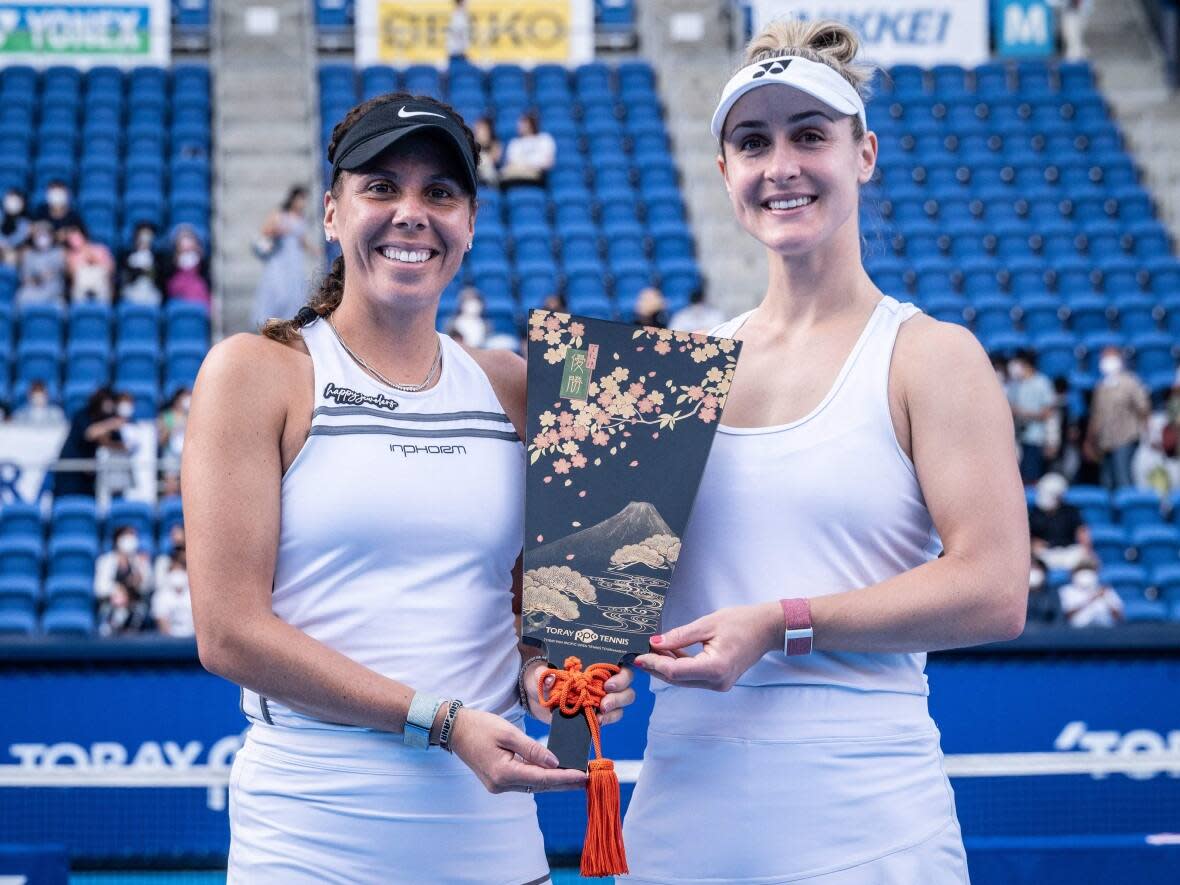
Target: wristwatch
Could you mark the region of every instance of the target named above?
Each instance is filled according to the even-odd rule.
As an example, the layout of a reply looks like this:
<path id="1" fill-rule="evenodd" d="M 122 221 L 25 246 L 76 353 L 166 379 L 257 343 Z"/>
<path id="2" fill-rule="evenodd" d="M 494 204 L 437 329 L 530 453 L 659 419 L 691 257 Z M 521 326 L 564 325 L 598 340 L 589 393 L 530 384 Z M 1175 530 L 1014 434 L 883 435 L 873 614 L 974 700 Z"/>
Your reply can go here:
<path id="1" fill-rule="evenodd" d="M 809 601 L 805 598 L 780 599 L 783 612 L 785 629 L 784 646 L 785 654 L 789 656 L 807 655 L 811 653 L 813 645 L 813 633 Z"/>
<path id="2" fill-rule="evenodd" d="M 429 748 L 430 733 L 438 710 L 444 701 L 440 698 L 416 692 L 411 701 L 403 731 L 403 741 L 406 746 L 424 750 Z"/>

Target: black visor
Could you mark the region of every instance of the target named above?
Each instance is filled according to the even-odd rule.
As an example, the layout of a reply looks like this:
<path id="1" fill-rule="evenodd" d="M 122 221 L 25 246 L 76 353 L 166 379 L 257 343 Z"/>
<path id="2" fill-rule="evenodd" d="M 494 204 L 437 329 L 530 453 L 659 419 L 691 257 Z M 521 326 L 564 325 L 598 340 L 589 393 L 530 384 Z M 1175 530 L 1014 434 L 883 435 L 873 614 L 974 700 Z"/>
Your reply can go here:
<path id="1" fill-rule="evenodd" d="M 443 135 L 455 148 L 470 193 L 474 195 L 477 189 L 476 166 L 473 154 L 459 118 L 442 110 L 436 105 L 409 100 L 379 105 L 368 112 L 349 129 L 337 147 L 332 167 L 333 182 L 341 170 L 352 171 L 365 165 L 402 138 L 416 132 L 428 132 Z"/>

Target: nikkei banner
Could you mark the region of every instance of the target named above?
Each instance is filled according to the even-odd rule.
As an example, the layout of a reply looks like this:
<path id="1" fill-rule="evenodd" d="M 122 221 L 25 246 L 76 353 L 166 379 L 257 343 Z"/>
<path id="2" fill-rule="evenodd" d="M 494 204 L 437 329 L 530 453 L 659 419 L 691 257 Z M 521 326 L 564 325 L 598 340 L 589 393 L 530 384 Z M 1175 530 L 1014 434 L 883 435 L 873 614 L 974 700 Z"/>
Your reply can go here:
<path id="1" fill-rule="evenodd" d="M 1046 0 L 992 0 L 992 24 L 997 54 L 1010 57 L 1042 58 L 1054 55 L 1056 30 L 1054 10 L 1051 3 Z"/>
<path id="2" fill-rule="evenodd" d="M 41 66 L 64 64 L 77 67 L 96 65 L 167 65 L 170 58 L 170 8 L 168 0 L 123 0 L 115 2 L 97 0 L 41 0 L 37 2 L 0 2 L 0 65 L 20 63 Z"/>
<path id="3" fill-rule="evenodd" d="M 578 64 L 594 59 L 593 0 L 469 0 L 465 5 L 469 16 L 471 40 L 467 58 L 475 64 L 511 63 L 528 65 L 540 63 Z M 455 6 L 453 0 L 358 0 L 356 7 L 356 53 L 358 63 L 400 65 L 418 63 L 445 65 L 447 60 L 446 34 Z"/>
<path id="4" fill-rule="evenodd" d="M 970 67 L 989 59 L 988 0 L 936 0 L 929 2 L 898 0 L 879 0 L 873 3 L 862 0 L 749 0 L 752 27 L 755 34 L 774 19 L 791 17 L 809 20 L 834 19 L 850 25 L 862 38 L 862 53 L 865 59 L 884 66 L 905 63 L 927 66 L 943 63 L 954 63 Z"/>

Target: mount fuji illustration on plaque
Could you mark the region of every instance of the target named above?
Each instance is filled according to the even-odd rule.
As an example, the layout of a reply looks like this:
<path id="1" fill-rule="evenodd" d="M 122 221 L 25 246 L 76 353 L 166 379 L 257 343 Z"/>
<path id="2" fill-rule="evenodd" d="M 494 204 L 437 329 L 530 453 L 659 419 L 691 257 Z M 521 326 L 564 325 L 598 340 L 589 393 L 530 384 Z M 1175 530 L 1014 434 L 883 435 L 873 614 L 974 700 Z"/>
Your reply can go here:
<path id="1" fill-rule="evenodd" d="M 524 578 L 522 608 L 527 631 L 568 636 L 568 624 L 575 622 L 589 629 L 573 637 L 585 645 L 617 649 L 630 644 L 627 640 L 601 634 L 591 639 L 592 628 L 651 636 L 657 631 L 669 575 L 678 557 L 681 543 L 651 503 L 632 501 L 620 512 L 594 526 L 532 551 Z"/>
<path id="2" fill-rule="evenodd" d="M 550 665 L 561 668 L 567 657 L 576 657 L 585 668 L 596 663 L 620 664 L 650 649 L 649 638 L 661 629 L 660 619 L 700 480 L 736 369 L 741 344 L 735 340 L 534 310 L 529 316 L 526 451 L 528 459 L 521 610 L 523 642 L 543 648 Z M 564 767 L 584 768 L 590 736 L 583 716 L 555 715 L 548 744 Z"/>

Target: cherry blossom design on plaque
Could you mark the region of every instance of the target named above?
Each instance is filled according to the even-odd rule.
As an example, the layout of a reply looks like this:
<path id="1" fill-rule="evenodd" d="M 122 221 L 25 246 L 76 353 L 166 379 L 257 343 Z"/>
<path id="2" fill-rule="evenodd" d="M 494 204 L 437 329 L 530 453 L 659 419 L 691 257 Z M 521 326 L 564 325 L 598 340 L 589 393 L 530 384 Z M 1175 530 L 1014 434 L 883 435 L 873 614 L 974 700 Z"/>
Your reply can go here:
<path id="1" fill-rule="evenodd" d="M 621 359 L 619 354 L 599 354 L 586 399 L 561 399 L 539 415 L 540 427 L 527 445 L 531 464 L 546 461 L 551 471 L 543 481 L 561 480 L 567 487 L 574 483 L 579 471 L 601 464 L 604 457 L 623 457 L 632 434 L 647 432 L 658 439 L 660 432 L 673 432 L 679 423 L 694 420 L 709 424 L 717 421 L 730 389 L 736 365 L 734 340 L 642 326 L 631 337 L 636 352 L 650 351 L 657 355 L 687 354 L 701 366 L 700 380 L 687 386 L 662 377 L 657 370 L 634 376 L 627 367 L 611 364 Z M 583 347 L 584 326 L 565 313 L 533 312 L 527 335 L 532 346 L 545 346 L 542 358 L 552 365 L 563 363 L 569 350 Z M 640 466 L 635 459 L 628 466 Z"/>

